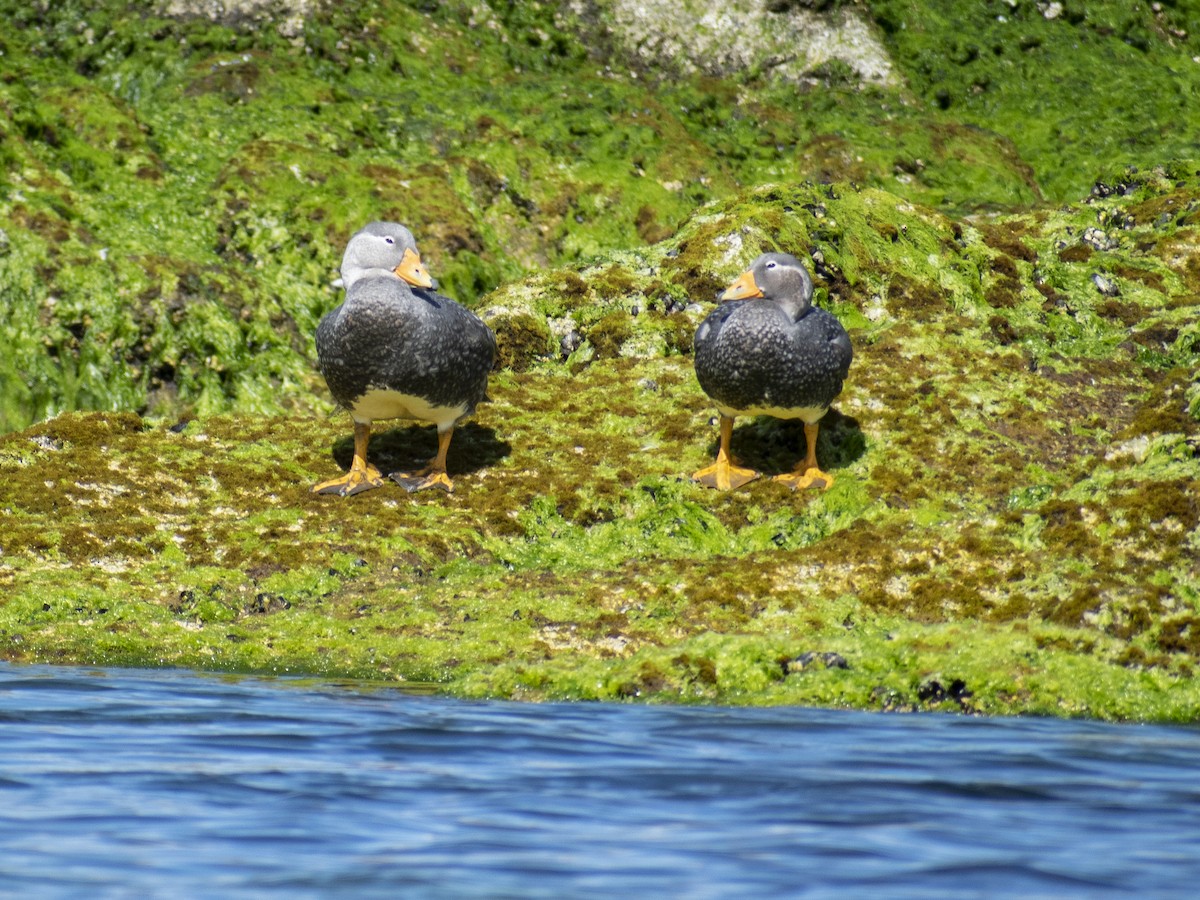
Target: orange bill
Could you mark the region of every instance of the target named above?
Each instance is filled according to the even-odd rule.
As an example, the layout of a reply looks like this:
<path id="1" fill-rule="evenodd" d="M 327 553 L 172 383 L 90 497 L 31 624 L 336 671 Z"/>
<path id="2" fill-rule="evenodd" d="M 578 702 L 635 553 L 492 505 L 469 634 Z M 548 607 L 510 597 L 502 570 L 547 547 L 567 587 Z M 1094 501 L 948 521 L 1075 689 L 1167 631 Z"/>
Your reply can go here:
<path id="1" fill-rule="evenodd" d="M 410 248 L 405 250 L 405 252 L 400 263 L 394 269 L 395 274 L 411 285 L 423 288 L 431 288 L 433 284 L 432 279 L 422 263 L 418 253 Z"/>
<path id="2" fill-rule="evenodd" d="M 752 272 L 748 270 L 738 277 L 722 294 L 720 300 L 727 301 L 761 297 L 763 296 L 762 290 L 757 285 Z"/>

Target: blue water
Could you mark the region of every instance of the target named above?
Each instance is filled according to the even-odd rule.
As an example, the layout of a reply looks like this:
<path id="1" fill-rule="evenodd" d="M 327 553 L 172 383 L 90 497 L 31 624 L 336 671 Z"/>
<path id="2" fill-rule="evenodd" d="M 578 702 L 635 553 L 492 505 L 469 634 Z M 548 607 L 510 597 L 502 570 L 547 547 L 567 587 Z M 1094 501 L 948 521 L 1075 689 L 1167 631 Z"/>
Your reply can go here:
<path id="1" fill-rule="evenodd" d="M 27 897 L 697 897 L 931 897 L 1197 896 L 1200 889 L 1200 730 L 1061 721 L 851 713 L 789 708 L 747 709 L 460 702 L 358 686 L 194 674 L 0 665 L 0 895 Z"/>

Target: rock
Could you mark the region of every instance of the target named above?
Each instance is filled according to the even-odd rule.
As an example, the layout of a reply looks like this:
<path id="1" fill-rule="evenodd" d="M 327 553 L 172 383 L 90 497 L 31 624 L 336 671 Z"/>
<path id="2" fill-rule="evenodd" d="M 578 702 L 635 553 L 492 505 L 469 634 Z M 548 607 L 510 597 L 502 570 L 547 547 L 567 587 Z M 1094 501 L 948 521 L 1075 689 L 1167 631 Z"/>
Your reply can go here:
<path id="1" fill-rule="evenodd" d="M 1119 245 L 1118 241 L 1110 237 L 1101 229 L 1094 227 L 1087 228 L 1081 237 L 1081 241 L 1096 250 L 1105 251 L 1116 249 Z"/>
<path id="2" fill-rule="evenodd" d="M 830 651 L 823 652 L 807 651 L 792 659 L 786 661 L 783 666 L 785 675 L 800 672 L 818 666 L 824 669 L 849 669 L 850 667 L 847 661 L 841 654 Z"/>
<path id="3" fill-rule="evenodd" d="M 1091 274 L 1090 279 L 1098 292 L 1107 297 L 1115 297 L 1120 295 L 1120 289 L 1118 285 L 1108 277 L 1099 272 Z"/>
<path id="4" fill-rule="evenodd" d="M 667 71 L 723 77 L 745 72 L 760 72 L 774 80 L 796 83 L 810 78 L 814 70 L 833 61 L 841 63 L 861 82 L 889 86 L 897 83 L 890 57 L 861 11 L 848 6 L 831 13 L 822 12 L 826 3 L 764 2 L 760 0 L 729 0 L 720 4 L 701 0 L 574 0 L 565 6 L 578 20 L 603 22 L 632 67 L 660 72 Z"/>
<path id="5" fill-rule="evenodd" d="M 954 700 L 961 704 L 973 696 L 963 680 L 958 678 L 952 679 L 948 684 L 944 685 L 937 678 L 928 678 L 918 686 L 917 693 L 918 699 L 923 702 L 936 705 L 947 700 Z"/>

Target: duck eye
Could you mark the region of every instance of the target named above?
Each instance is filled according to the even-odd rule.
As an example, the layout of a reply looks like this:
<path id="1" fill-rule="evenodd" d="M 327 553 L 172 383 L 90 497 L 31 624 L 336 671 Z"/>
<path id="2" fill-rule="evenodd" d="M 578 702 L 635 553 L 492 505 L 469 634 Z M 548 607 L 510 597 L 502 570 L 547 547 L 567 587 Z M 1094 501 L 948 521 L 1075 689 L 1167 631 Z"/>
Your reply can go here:
<path id="1" fill-rule="evenodd" d="M 394 239 L 392 237 L 388 236 L 384 238 L 385 242 L 390 245 L 394 243 Z"/>
<path id="2" fill-rule="evenodd" d="M 776 267 L 777 263 L 773 261 L 767 263 L 766 269 L 772 269 Z"/>

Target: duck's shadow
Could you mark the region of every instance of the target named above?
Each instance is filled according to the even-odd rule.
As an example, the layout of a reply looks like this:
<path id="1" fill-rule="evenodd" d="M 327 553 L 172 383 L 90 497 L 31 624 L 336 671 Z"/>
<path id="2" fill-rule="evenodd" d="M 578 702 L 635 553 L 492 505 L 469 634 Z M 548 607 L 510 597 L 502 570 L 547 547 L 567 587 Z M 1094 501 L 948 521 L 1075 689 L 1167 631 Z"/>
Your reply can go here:
<path id="1" fill-rule="evenodd" d="M 368 460 L 386 475 L 398 471 L 411 471 L 423 467 L 437 452 L 436 428 L 423 424 L 414 424 L 372 434 L 368 448 Z M 447 456 L 447 469 L 450 475 L 470 474 L 495 464 L 511 454 L 511 444 L 498 438 L 494 429 L 469 422 L 456 428 Z M 332 448 L 333 460 L 344 470 L 349 470 L 353 457 L 353 437 L 347 436 L 336 441 Z"/>
<path id="2" fill-rule="evenodd" d="M 731 441 L 731 452 L 742 464 L 770 476 L 789 473 L 804 459 L 806 447 L 803 423 L 800 419 L 784 420 L 763 416 L 744 419 L 744 424 L 735 425 Z M 821 468 L 832 473 L 857 461 L 866 451 L 866 439 L 857 420 L 832 408 L 819 422 L 817 455 Z M 714 458 L 719 444 L 715 439 L 710 445 L 710 452 Z"/>

